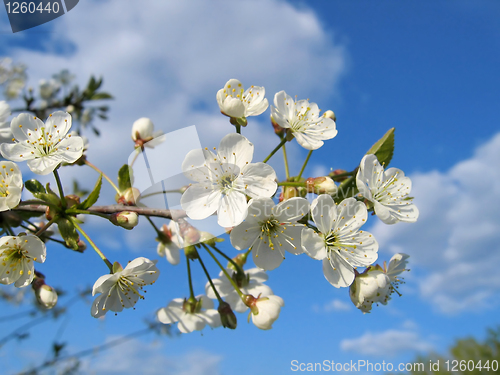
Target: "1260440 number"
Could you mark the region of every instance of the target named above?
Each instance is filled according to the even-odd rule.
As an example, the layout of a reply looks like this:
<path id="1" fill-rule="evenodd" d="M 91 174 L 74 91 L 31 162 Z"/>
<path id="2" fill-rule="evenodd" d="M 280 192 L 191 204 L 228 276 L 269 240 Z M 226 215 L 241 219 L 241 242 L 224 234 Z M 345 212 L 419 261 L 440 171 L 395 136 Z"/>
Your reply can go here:
<path id="1" fill-rule="evenodd" d="M 468 360 L 447 360 L 445 362 L 447 371 L 456 372 L 460 371 L 460 372 L 477 370 L 481 371 L 485 370 L 486 371 L 490 371 L 496 372 L 499 367 L 498 360 L 491 360 L 493 361 L 488 360 L 483 362 L 480 360 L 478 361 Z"/>
<path id="2" fill-rule="evenodd" d="M 37 3 L 35 2 L 11 2 L 6 3 L 7 12 L 14 14 L 23 14 L 30 13 L 32 14 L 36 12 L 43 13 L 59 13 L 60 7 L 59 2 L 48 2 L 44 7 L 42 2 Z"/>

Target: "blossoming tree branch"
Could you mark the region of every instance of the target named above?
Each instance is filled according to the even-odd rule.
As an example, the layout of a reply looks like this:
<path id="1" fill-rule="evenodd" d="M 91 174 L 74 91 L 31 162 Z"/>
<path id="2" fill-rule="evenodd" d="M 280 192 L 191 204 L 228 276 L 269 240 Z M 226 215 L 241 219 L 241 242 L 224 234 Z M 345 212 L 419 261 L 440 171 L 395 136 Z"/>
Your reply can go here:
<path id="1" fill-rule="evenodd" d="M 377 265 L 379 245 L 374 236 L 363 229 L 371 212 L 387 225 L 418 220 L 418 211 L 410 196 L 411 182 L 401 169 L 387 168 L 394 150 L 394 129 L 390 129 L 360 160 L 359 165 L 352 171 L 336 169 L 326 176 L 303 177 L 303 173 L 315 150 L 337 141 L 340 136 L 333 111 L 320 112 L 317 103 L 295 99 L 283 91 L 276 93 L 270 107 L 263 87 L 251 86 L 246 90 L 240 81 L 231 78 L 215 96 L 222 115 L 229 119 L 228 134 L 221 139 L 218 148 L 204 147 L 187 152 L 182 165 L 182 174 L 192 182 L 175 190 L 145 194 L 134 186 L 134 164 L 141 153 L 164 142 L 170 135 L 155 131 L 152 121 L 144 117 L 133 122 L 131 150 L 135 150 L 134 159 L 119 170 L 116 182 L 88 160 L 85 152 L 88 146 L 81 134 L 82 125 L 73 133 L 73 120 L 84 123 L 86 101 L 112 98 L 109 94 L 98 91 L 101 82 L 92 78 L 86 90 L 69 93 L 62 99 L 54 99 L 58 89 L 55 83 L 41 83 L 39 92 L 45 102 L 39 107 L 32 94 L 25 96 L 26 108 L 14 110 L 20 113 L 11 119 L 11 110 L 7 102 L 0 102 L 1 160 L 0 209 L 2 216 L 2 236 L 0 240 L 0 283 L 22 288 L 31 285 L 39 303 L 49 310 L 57 304 L 57 293 L 36 269 L 36 264 L 47 261 L 47 246 L 63 246 L 81 253 L 89 244 L 104 264 L 103 275 L 95 281 L 92 292 L 95 298 L 91 306 L 90 316 L 97 318 L 133 307 L 143 296 L 143 289 L 155 283 L 161 276 L 156 262 L 143 256 L 130 261 L 125 267 L 109 258 L 99 243 L 94 242 L 85 230 L 82 215 L 96 215 L 104 222 L 132 231 L 140 220 L 147 220 L 157 233 L 157 254 L 176 267 L 185 256 L 187 267 L 186 292 L 156 311 L 158 321 L 165 324 L 175 324 L 184 333 L 220 326 L 233 329 L 237 327 L 237 313 L 247 313 L 256 327 L 264 330 L 271 329 L 285 303 L 266 283 L 276 267 L 286 267 L 286 258 L 292 255 L 320 262 L 326 281 L 336 288 L 347 288 L 354 305 L 364 313 L 370 313 L 373 303 L 386 305 L 402 281 L 401 274 L 406 270 L 408 254 L 396 254 L 387 262 Z M 277 145 L 267 156 L 254 155 L 254 143 L 243 134 L 251 116 L 265 116 L 268 107 Z M 84 197 L 64 192 L 59 176 L 74 165 L 91 168 L 99 173 L 94 189 Z M 180 210 L 144 206 L 141 202 L 148 195 L 173 193 L 180 194 Z M 288 142 L 295 142 L 309 151 L 300 170 L 292 170 L 288 164 L 286 146 Z M 229 249 L 220 245 L 224 239 L 198 229 L 196 222 L 215 217 L 223 235 L 232 244 Z M 53 182 L 44 186 L 35 179 L 24 181 L 17 163 L 25 163 L 34 174 L 53 175 Z M 104 178 L 116 191 L 116 201 L 104 206 L 96 206 Z M 198 263 L 207 279 L 205 290 L 195 292 L 192 281 L 193 263 Z M 268 163 L 281 150 L 284 158 L 284 181 Z M 221 270 L 216 279 L 210 276 L 206 262 L 213 262 Z M 27 189 L 33 196 L 27 200 L 21 200 L 22 189 Z M 107 109 L 102 106 L 93 112 L 103 117 Z M 70 80 L 67 72 L 58 83 Z M 151 217 L 165 221 L 161 227 Z M 255 267 L 248 267 L 250 254 Z M 52 108 L 45 119 L 39 118 Z"/>

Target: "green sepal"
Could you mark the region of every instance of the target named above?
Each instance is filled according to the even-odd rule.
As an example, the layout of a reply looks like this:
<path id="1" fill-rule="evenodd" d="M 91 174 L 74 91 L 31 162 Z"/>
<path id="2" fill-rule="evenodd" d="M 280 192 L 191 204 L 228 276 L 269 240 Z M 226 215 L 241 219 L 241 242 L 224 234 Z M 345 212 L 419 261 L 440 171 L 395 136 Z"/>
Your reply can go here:
<path id="1" fill-rule="evenodd" d="M 63 218 L 59 218 L 57 222 L 60 234 L 65 241 L 68 247 L 74 250 L 78 250 L 78 246 L 79 236 L 73 223 L 69 219 Z"/>
<path id="2" fill-rule="evenodd" d="M 394 148 L 394 132 L 395 128 L 391 128 L 385 133 L 383 137 L 376 142 L 367 152 L 366 154 L 374 154 L 377 158 L 381 165 L 385 167 L 389 164 L 393 156 Z"/>
<path id="3" fill-rule="evenodd" d="M 102 184 L 102 175 L 101 173 L 97 181 L 93 190 L 92 191 L 84 201 L 78 205 L 78 208 L 81 209 L 85 210 L 89 208 L 93 205 L 95 204 L 99 197 Z"/>
<path id="4" fill-rule="evenodd" d="M 132 177 L 130 169 L 128 164 L 124 164 L 120 169 L 118 173 L 118 186 L 121 192 L 123 192 L 128 189 L 132 187 Z"/>
<path id="5" fill-rule="evenodd" d="M 59 196 L 50 188 L 50 183 L 47 183 L 46 185 L 46 189 L 47 193 L 57 197 Z"/>
<path id="6" fill-rule="evenodd" d="M 27 190 L 34 194 L 37 193 L 46 193 L 46 191 L 42 184 L 37 180 L 35 179 L 31 179 L 25 182 L 25 186 Z"/>

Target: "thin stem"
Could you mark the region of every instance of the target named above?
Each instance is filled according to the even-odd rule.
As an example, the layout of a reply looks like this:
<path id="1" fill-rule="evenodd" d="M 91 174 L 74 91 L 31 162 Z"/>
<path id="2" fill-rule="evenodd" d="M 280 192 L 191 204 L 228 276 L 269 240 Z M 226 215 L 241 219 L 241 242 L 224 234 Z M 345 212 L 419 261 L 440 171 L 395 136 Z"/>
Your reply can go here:
<path id="1" fill-rule="evenodd" d="M 190 259 L 186 257 L 187 266 L 188 278 L 190 294 L 190 299 L 194 299 L 195 298 L 193 289 L 192 280 L 191 270 L 190 263 Z"/>
<path id="2" fill-rule="evenodd" d="M 57 170 L 56 168 L 53 172 L 55 177 L 59 192 L 60 196 L 61 202 L 62 207 L 66 208 L 66 201 L 63 190 L 59 175 Z"/>
<path id="3" fill-rule="evenodd" d="M 141 147 L 136 147 L 134 151 L 136 152 L 132 161 L 130 164 L 130 168 L 132 167 L 136 160 L 138 156 L 139 156 L 142 149 Z"/>
<path id="4" fill-rule="evenodd" d="M 147 194 L 143 195 L 142 194 L 140 198 L 141 200 L 145 198 L 159 194 L 179 193 L 181 193 L 181 191 L 179 190 L 163 190 L 161 191 L 154 192 Z"/>
<path id="5" fill-rule="evenodd" d="M 224 274 L 230 282 L 242 300 L 244 300 L 244 298 L 243 294 L 239 288 L 239 287 L 219 261 L 215 256 L 205 244 L 201 243 L 201 244 L 214 260 L 220 268 Z"/>
<path id="6" fill-rule="evenodd" d="M 162 237 L 164 235 L 162 231 L 158 228 L 149 216 L 145 215 L 146 218 L 150 223 L 155 230 L 157 232 L 158 236 Z"/>
<path id="7" fill-rule="evenodd" d="M 93 212 L 88 210 L 74 209 L 70 209 L 66 210 L 66 213 L 71 214 L 85 214 L 98 216 L 107 219 L 109 219 L 108 215 L 99 213 L 97 212 Z"/>
<path id="8" fill-rule="evenodd" d="M 111 179 L 101 170 L 98 167 L 91 163 L 87 160 L 85 160 L 85 164 L 87 165 L 102 175 L 109 183 L 115 190 L 118 194 L 121 194 L 121 192 Z"/>
<path id="9" fill-rule="evenodd" d="M 284 182 L 280 182 L 279 181 L 278 186 L 285 186 L 300 187 L 304 187 L 306 186 L 305 182 L 290 182 L 286 181 Z"/>
<path id="10" fill-rule="evenodd" d="M 39 237 L 42 233 L 48 229 L 55 221 L 55 218 L 53 218 L 35 233 L 35 236 Z"/>
<path id="11" fill-rule="evenodd" d="M 213 282 L 200 256 L 198 259 L 201 265 L 210 284 L 216 296 L 219 303 L 223 302 L 223 301 Z"/>
<path id="12" fill-rule="evenodd" d="M 241 125 L 237 124 L 235 125 L 236 129 L 236 133 L 241 134 Z"/>
<path id="13" fill-rule="evenodd" d="M 283 150 L 284 162 L 286 177 L 288 180 L 289 176 L 289 167 L 287 158 L 286 147 L 287 146 L 283 145 L 282 150 Z"/>
<path id="14" fill-rule="evenodd" d="M 96 252 L 106 264 L 112 274 L 113 270 L 113 266 L 111 263 L 90 238 L 83 230 L 78 224 L 74 218 L 70 218 L 73 224 L 76 228 L 84 237 L 93 248 Z"/>
<path id="15" fill-rule="evenodd" d="M 227 260 L 234 266 L 238 273 L 243 272 L 244 272 L 242 268 L 231 258 L 221 251 L 214 246 L 212 246 L 210 247 L 222 256 Z"/>
<path id="16" fill-rule="evenodd" d="M 306 167 L 311 155 L 312 155 L 313 150 L 310 150 L 305 160 L 301 170 L 300 170 L 299 174 L 296 179 L 298 182 L 302 176 L 303 173 Z"/>
<path id="17" fill-rule="evenodd" d="M 266 163 L 286 142 L 286 137 L 284 137 L 275 149 L 264 159 L 263 163 Z"/>

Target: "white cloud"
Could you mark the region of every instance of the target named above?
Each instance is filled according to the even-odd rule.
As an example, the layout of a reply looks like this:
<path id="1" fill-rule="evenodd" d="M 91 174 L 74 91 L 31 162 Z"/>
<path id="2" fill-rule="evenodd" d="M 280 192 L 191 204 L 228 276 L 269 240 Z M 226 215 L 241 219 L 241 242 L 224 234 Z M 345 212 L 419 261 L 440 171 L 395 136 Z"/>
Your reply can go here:
<path id="1" fill-rule="evenodd" d="M 110 375 L 114 374 L 127 375 L 133 375 L 140 374 L 149 375 L 158 374 L 159 372 L 171 375 L 216 375 L 220 373 L 219 367 L 222 357 L 200 349 L 195 349 L 180 355 L 175 356 L 165 354 L 165 345 L 161 342 L 146 343 L 138 340 L 132 340 L 104 352 L 95 358 L 87 359 L 83 360 L 82 370 L 89 374 L 96 375 Z"/>
<path id="2" fill-rule="evenodd" d="M 335 311 L 339 312 L 342 311 L 349 311 L 353 308 L 351 304 L 338 299 L 334 299 L 331 301 L 326 303 L 322 306 L 317 305 L 313 305 L 313 310 L 316 312 L 323 312 L 327 313 Z"/>
<path id="3" fill-rule="evenodd" d="M 413 186 L 412 194 L 420 211 L 418 222 L 414 224 L 398 224 L 394 226 L 387 226 L 380 222 L 376 223 L 372 231 L 381 245 L 381 250 L 393 253 L 402 251 L 411 255 L 410 265 L 418 266 L 414 271 L 406 275 L 407 280 L 415 280 L 418 274 L 420 295 L 445 313 L 455 313 L 465 310 L 479 310 L 491 305 L 499 298 L 500 276 L 496 267 L 500 262 L 500 218 L 498 214 L 498 203 L 500 196 L 500 133 L 478 148 L 472 157 L 457 164 L 446 172 L 433 171 L 412 176 Z M 426 272 L 420 272 L 425 268 Z"/>
<path id="4" fill-rule="evenodd" d="M 234 130 L 228 119 L 220 114 L 214 95 L 229 78 L 238 78 L 247 86 L 252 84 L 266 87 L 266 95 L 271 103 L 274 93 L 282 89 L 301 98 L 310 97 L 321 106 L 322 99 L 336 94 L 337 82 L 345 70 L 346 52 L 322 26 L 314 13 L 305 7 L 297 8 L 283 1 L 275 0 L 242 1 L 238 2 L 193 0 L 188 2 L 166 2 L 149 0 L 124 4 L 120 0 L 80 2 L 74 10 L 54 22 L 55 31 L 47 35 L 42 50 L 17 48 L 9 51 L 14 60 L 28 64 L 31 86 L 66 67 L 77 75 L 82 85 L 90 74 L 104 77 L 104 88 L 117 98 L 111 104 L 110 120 L 99 127 L 102 132 L 100 139 L 90 135 L 89 160 L 93 161 L 114 179 L 118 168 L 125 163 L 133 147 L 130 137 L 130 129 L 133 121 L 140 117 L 150 117 L 158 128 L 166 132 L 196 124 L 203 146 L 217 146 L 223 135 Z M 269 122 L 267 114 L 251 120 L 243 132 L 256 146 L 254 161 L 262 160 L 278 143 Z M 73 178 L 84 180 L 83 187 L 91 188 L 97 175 L 85 167 L 62 169 L 61 177 L 68 186 Z M 298 148 L 289 147 L 290 162 L 294 163 Z M 101 194 L 108 200 L 115 196 L 110 188 Z M 62 46 L 70 46 L 64 54 L 56 51 Z M 282 161 L 276 158 L 271 165 Z"/>
<path id="5" fill-rule="evenodd" d="M 386 357 L 391 357 L 406 352 L 415 352 L 413 351 L 426 352 L 433 349 L 433 345 L 421 338 L 419 334 L 410 330 L 401 330 L 391 329 L 382 332 L 374 333 L 368 332 L 359 338 L 351 339 L 345 339 L 341 341 L 340 346 L 342 350 L 355 352 L 359 354 Z"/>

